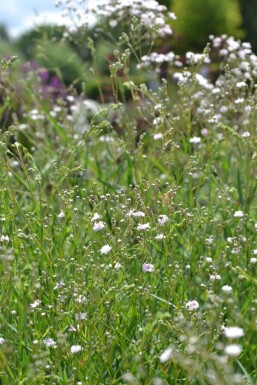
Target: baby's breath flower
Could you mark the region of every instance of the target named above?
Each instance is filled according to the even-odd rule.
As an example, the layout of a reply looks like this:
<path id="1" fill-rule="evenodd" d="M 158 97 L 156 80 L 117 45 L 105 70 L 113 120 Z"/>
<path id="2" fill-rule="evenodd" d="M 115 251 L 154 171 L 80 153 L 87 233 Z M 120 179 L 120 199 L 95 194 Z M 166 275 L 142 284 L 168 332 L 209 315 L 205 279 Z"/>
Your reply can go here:
<path id="1" fill-rule="evenodd" d="M 232 339 L 236 339 L 240 337 L 244 336 L 244 330 L 242 328 L 238 327 L 234 326 L 236 327 L 225 327 L 223 332 L 225 336 L 226 337 Z"/>
<path id="2" fill-rule="evenodd" d="M 160 226 L 162 226 L 167 222 L 168 222 L 169 219 L 167 215 L 159 215 L 158 222 Z"/>
<path id="3" fill-rule="evenodd" d="M 252 264 L 256 264 L 257 262 L 257 258 L 253 257 L 251 258 L 250 259 L 250 263 Z"/>
<path id="4" fill-rule="evenodd" d="M 161 133 L 157 133 L 153 135 L 153 139 L 156 140 L 163 139 L 163 134 Z"/>
<path id="5" fill-rule="evenodd" d="M 55 339 L 49 338 L 43 340 L 44 344 L 48 347 L 52 347 L 55 348 L 57 346 L 55 341 L 53 340 Z"/>
<path id="6" fill-rule="evenodd" d="M 94 214 L 91 220 L 93 222 L 100 219 L 101 217 L 98 213 L 94 213 Z"/>
<path id="7" fill-rule="evenodd" d="M 197 144 L 201 142 L 201 138 L 199 137 L 193 136 L 195 137 L 190 138 L 190 143 Z"/>
<path id="8" fill-rule="evenodd" d="M 150 227 L 149 223 L 145 223 L 147 224 L 138 224 L 137 229 L 138 230 L 142 231 L 140 230 L 146 230 L 150 228 Z"/>
<path id="9" fill-rule="evenodd" d="M 154 266 L 153 264 L 145 263 L 142 265 L 142 268 L 143 272 L 154 272 Z"/>
<path id="10" fill-rule="evenodd" d="M 120 262 L 116 262 L 114 266 L 115 269 L 118 270 L 122 267 L 122 266 Z"/>
<path id="11" fill-rule="evenodd" d="M 239 210 L 234 213 L 234 217 L 241 218 L 239 217 L 244 217 L 245 214 L 244 213 L 242 210 Z"/>
<path id="12" fill-rule="evenodd" d="M 80 352 L 82 349 L 83 348 L 79 345 L 72 345 L 70 350 L 72 354 Z"/>
<path id="13" fill-rule="evenodd" d="M 103 230 L 105 227 L 105 223 L 103 221 L 99 221 L 99 222 L 94 223 L 93 230 L 97 232 Z"/>
<path id="14" fill-rule="evenodd" d="M 133 209 L 131 210 L 127 213 L 128 218 L 129 217 L 145 217 L 145 213 L 141 211 L 134 211 L 134 209 Z"/>
<path id="15" fill-rule="evenodd" d="M 159 358 L 161 363 L 164 363 L 168 361 L 172 356 L 173 351 L 171 347 L 170 347 L 165 350 L 164 351 L 160 356 L 160 358 Z"/>
<path id="16" fill-rule="evenodd" d="M 103 254 L 107 254 L 111 251 L 112 247 L 108 244 L 104 245 L 100 250 L 100 253 Z"/>
<path id="17" fill-rule="evenodd" d="M 9 242 L 9 236 L 7 235 L 2 235 L 0 239 L 1 242 Z"/>
<path id="18" fill-rule="evenodd" d="M 62 210 L 58 215 L 57 217 L 60 219 L 64 218 L 65 216 L 65 214 Z"/>
<path id="19" fill-rule="evenodd" d="M 229 344 L 231 345 L 227 345 L 224 350 L 227 355 L 233 357 L 237 357 L 241 354 L 242 350 L 242 347 L 240 345 L 236 344 Z"/>
<path id="20" fill-rule="evenodd" d="M 157 234 L 155 237 L 156 240 L 161 240 L 165 238 L 167 238 L 162 234 Z"/>
<path id="21" fill-rule="evenodd" d="M 195 300 L 191 300 L 193 301 L 188 301 L 186 304 L 186 308 L 191 311 L 197 310 L 199 307 L 199 303 Z"/>
<path id="22" fill-rule="evenodd" d="M 222 291 L 226 293 L 230 293 L 232 291 L 232 287 L 228 285 L 224 285 L 223 287 L 222 285 Z"/>
<path id="23" fill-rule="evenodd" d="M 31 304 L 30 305 L 31 308 L 33 309 L 39 306 L 41 302 L 40 300 L 34 300 L 36 301 Z"/>

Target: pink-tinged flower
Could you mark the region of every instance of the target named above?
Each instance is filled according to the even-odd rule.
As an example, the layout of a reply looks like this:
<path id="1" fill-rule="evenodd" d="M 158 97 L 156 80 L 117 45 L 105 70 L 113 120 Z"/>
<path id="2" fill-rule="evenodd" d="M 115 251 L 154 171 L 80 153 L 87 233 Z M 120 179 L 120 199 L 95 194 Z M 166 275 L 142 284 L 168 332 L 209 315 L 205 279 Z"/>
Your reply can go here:
<path id="1" fill-rule="evenodd" d="M 197 310 L 199 307 L 199 303 L 195 300 L 191 300 L 193 301 L 188 301 L 186 304 L 186 308 L 191 311 Z"/>
<path id="2" fill-rule="evenodd" d="M 107 244 L 108 245 L 104 245 L 100 250 L 100 253 L 103 254 L 107 254 L 111 251 L 112 247 L 111 246 Z"/>
<path id="3" fill-rule="evenodd" d="M 145 263 L 142 265 L 142 268 L 143 272 L 148 273 L 154 272 L 154 266 L 153 264 Z"/>

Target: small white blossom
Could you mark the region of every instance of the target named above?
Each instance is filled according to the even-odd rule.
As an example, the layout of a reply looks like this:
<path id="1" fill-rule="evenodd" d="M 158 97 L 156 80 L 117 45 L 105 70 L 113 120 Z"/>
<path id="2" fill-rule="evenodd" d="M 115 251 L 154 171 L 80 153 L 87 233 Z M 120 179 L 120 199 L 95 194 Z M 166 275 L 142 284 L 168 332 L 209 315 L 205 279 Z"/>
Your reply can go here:
<path id="1" fill-rule="evenodd" d="M 127 213 L 128 218 L 129 217 L 145 217 L 145 213 L 141 211 L 134 211 L 134 209 L 133 209 L 131 210 Z"/>
<path id="2" fill-rule="evenodd" d="M 101 218 L 99 214 L 98 213 L 94 213 L 94 214 L 91 220 L 93 222 L 100 219 Z"/>
<path id="3" fill-rule="evenodd" d="M 256 264 L 257 262 L 257 258 L 253 257 L 251 258 L 250 259 L 250 263 L 252 264 Z"/>
<path id="4" fill-rule="evenodd" d="M 250 133 L 247 131 L 246 131 L 242 133 L 242 137 L 246 138 L 249 137 L 250 137 Z"/>
<path id="5" fill-rule="evenodd" d="M 158 219 L 158 222 L 160 226 L 162 226 L 167 222 L 168 222 L 169 219 L 167 215 L 160 215 Z"/>
<path id="6" fill-rule="evenodd" d="M 35 302 L 31 304 L 30 305 L 31 308 L 33 309 L 39 306 L 41 302 L 40 300 L 35 300 Z"/>
<path id="7" fill-rule="evenodd" d="M 52 347 L 55 348 L 57 346 L 55 341 L 53 340 L 55 339 L 49 338 L 43 340 L 44 344 L 48 347 Z"/>
<path id="8" fill-rule="evenodd" d="M 160 358 L 159 358 L 161 363 L 164 363 L 168 361 L 172 356 L 173 351 L 171 347 L 170 347 L 165 350 L 164 351 L 160 356 Z"/>
<path id="9" fill-rule="evenodd" d="M 236 344 L 230 344 L 232 345 L 227 345 L 224 350 L 226 354 L 232 357 L 237 357 L 241 354 L 242 350 L 242 347 L 240 345 Z"/>
<path id="10" fill-rule="evenodd" d="M 60 219 L 64 218 L 65 216 L 65 214 L 62 210 L 58 215 L 57 217 Z"/>
<path id="11" fill-rule="evenodd" d="M 7 235 L 2 235 L 0 239 L 1 242 L 9 242 L 9 236 Z"/>
<path id="12" fill-rule="evenodd" d="M 100 250 L 100 253 L 103 254 L 107 254 L 111 251 L 112 247 L 108 244 L 104 245 Z"/>
<path id="13" fill-rule="evenodd" d="M 150 228 L 150 227 L 149 223 L 145 223 L 147 224 L 140 224 L 137 226 L 137 230 L 145 230 Z"/>
<path id="14" fill-rule="evenodd" d="M 156 240 L 161 240 L 167 238 L 162 234 L 157 234 L 155 237 Z"/>
<path id="15" fill-rule="evenodd" d="M 215 273 L 216 274 L 210 275 L 210 280 L 213 281 L 220 280 L 221 278 L 221 276 L 220 275 Z"/>
<path id="16" fill-rule="evenodd" d="M 0 338 L 0 345 L 2 345 L 5 341 L 5 339 L 1 337 Z"/>
<path id="17" fill-rule="evenodd" d="M 240 337 L 244 336 L 244 330 L 241 328 L 236 326 L 234 327 L 225 327 L 224 331 L 223 332 L 225 336 L 226 337 L 232 339 L 236 339 Z"/>
<path id="18" fill-rule="evenodd" d="M 190 138 L 190 143 L 197 144 L 201 142 L 201 138 L 199 137 L 193 136 L 195 137 Z"/>
<path id="19" fill-rule="evenodd" d="M 222 291 L 226 293 L 230 293 L 232 291 L 232 287 L 228 285 L 224 285 L 223 287 L 222 285 Z"/>
<path id="20" fill-rule="evenodd" d="M 116 262 L 114 266 L 115 269 L 118 270 L 122 267 L 122 266 L 120 262 Z"/>
<path id="21" fill-rule="evenodd" d="M 72 345 L 70 350 L 72 354 L 80 352 L 82 349 L 83 348 L 79 345 Z"/>
<path id="22" fill-rule="evenodd" d="M 96 222 L 93 227 L 93 230 L 97 232 L 103 230 L 105 227 L 105 223 L 102 221 L 98 222 Z"/>
<path id="23" fill-rule="evenodd" d="M 234 217 L 241 218 L 239 217 L 244 217 L 244 215 L 245 215 L 243 211 L 239 210 L 234 213 Z"/>
<path id="24" fill-rule="evenodd" d="M 243 88 L 247 86 L 247 84 L 243 81 L 236 83 L 236 87 L 239 88 Z"/>
<path id="25" fill-rule="evenodd" d="M 156 140 L 163 139 L 163 134 L 161 133 L 157 133 L 153 135 L 153 139 Z"/>
<path id="26" fill-rule="evenodd" d="M 148 263 L 144 263 L 142 266 L 143 273 L 144 272 L 154 272 L 154 265 Z"/>
<path id="27" fill-rule="evenodd" d="M 191 300 L 193 301 L 188 301 L 186 304 L 186 308 L 191 311 L 197 310 L 199 307 L 199 303 L 195 300 Z"/>

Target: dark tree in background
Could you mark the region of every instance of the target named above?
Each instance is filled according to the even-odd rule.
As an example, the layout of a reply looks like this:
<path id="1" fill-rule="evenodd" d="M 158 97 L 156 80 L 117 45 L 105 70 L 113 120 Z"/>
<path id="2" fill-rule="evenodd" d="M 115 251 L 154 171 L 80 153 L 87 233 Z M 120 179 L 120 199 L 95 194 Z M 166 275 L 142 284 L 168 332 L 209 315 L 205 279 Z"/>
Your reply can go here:
<path id="1" fill-rule="evenodd" d="M 245 36 L 241 28 L 242 24 L 242 17 L 240 11 L 239 0 L 173 0 L 172 5 L 172 9 L 178 18 L 174 24 L 175 37 L 178 36 L 177 44 L 181 51 L 186 50 L 202 50 L 205 46 L 210 35 L 216 35 L 218 36 L 224 34 L 241 38 Z"/>
<path id="2" fill-rule="evenodd" d="M 254 51 L 257 52 L 257 0 L 240 0 L 240 4 L 241 12 L 243 20 L 243 25 L 242 25 L 245 32 L 245 40 L 250 42 L 252 45 Z"/>

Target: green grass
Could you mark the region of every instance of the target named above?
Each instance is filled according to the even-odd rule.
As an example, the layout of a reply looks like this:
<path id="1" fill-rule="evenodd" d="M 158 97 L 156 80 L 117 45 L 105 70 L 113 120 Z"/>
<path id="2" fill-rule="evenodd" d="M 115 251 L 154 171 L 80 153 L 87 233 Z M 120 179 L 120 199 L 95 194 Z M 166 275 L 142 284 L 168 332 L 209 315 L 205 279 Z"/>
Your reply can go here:
<path id="1" fill-rule="evenodd" d="M 129 80 L 113 76 L 114 87 L 131 87 L 131 99 L 121 104 L 99 106 L 103 110 L 92 117 L 87 132 L 76 132 L 74 121 L 67 117 L 77 101 L 42 99 L 36 88 L 25 77 L 22 109 L 14 118 L 13 125 L 1 132 L 0 205 L 0 338 L 0 384 L 59 385 L 105 385 L 138 384 L 229 385 L 257 383 L 257 341 L 256 262 L 255 258 L 257 213 L 256 148 L 256 97 L 254 92 L 245 92 L 235 86 L 245 74 L 233 75 L 233 68 L 240 68 L 236 60 L 231 68 L 221 75 L 218 95 L 191 80 L 178 88 L 174 98 L 174 84 L 164 84 L 155 92 L 131 83 L 124 86 Z M 231 340 L 226 337 L 223 328 L 236 325 L 244 330 L 244 336 Z M 238 344 L 243 351 L 233 357 L 225 352 L 228 344 Z M 4 81 L 10 84 L 14 75 L 6 71 Z M 151 272 L 143 271 L 145 262 L 153 266 Z M 103 229 L 95 231 L 93 226 L 101 221 Z M 189 309 L 193 300 L 199 304 L 194 311 Z M 14 90 L 7 87 L 5 96 L 14 95 Z M 218 118 L 213 119 L 225 105 L 226 111 Z M 30 113 L 34 108 L 39 111 L 34 119 Z M 107 245 L 112 249 L 105 253 L 102 247 Z M 221 288 L 227 285 L 231 287 L 230 293 Z M 163 359 L 163 353 L 170 349 L 167 359 Z M 234 102 L 243 96 L 243 104 Z M 162 134 L 162 138 L 154 139 L 156 133 Z M 6 101 L 1 111 L 9 107 Z M 26 122 L 27 128 L 19 128 Z"/>

